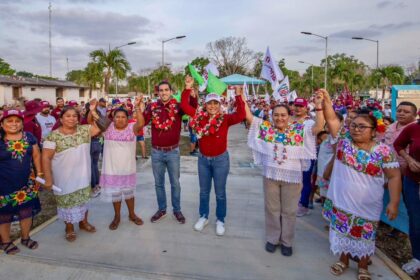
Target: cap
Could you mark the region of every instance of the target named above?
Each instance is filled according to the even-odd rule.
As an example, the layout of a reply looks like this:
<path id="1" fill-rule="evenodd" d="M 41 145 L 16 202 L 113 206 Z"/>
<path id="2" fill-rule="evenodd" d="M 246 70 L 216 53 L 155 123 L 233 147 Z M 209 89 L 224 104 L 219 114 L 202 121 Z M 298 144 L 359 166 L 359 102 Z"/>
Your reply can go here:
<path id="1" fill-rule="evenodd" d="M 308 103 L 306 99 L 302 98 L 296 98 L 294 101 L 294 105 L 296 106 L 300 106 L 307 107 L 308 105 Z"/>
<path id="2" fill-rule="evenodd" d="M 50 107 L 50 103 L 47 101 L 41 101 L 41 106 L 42 108 L 46 108 Z"/>
<path id="3" fill-rule="evenodd" d="M 25 102 L 25 110 L 24 115 L 27 116 L 33 116 L 40 112 L 42 110 L 42 106 L 40 102 L 33 100 Z"/>
<path id="4" fill-rule="evenodd" d="M 79 105 L 78 104 L 77 101 L 73 100 L 72 100 L 68 102 L 68 106 L 74 107 Z"/>
<path id="5" fill-rule="evenodd" d="M 24 119 L 24 115 L 21 111 L 13 109 L 8 110 L 4 111 L 2 116 L 0 120 L 1 121 L 2 121 L 7 118 L 11 116 L 16 116 L 23 120 Z"/>
<path id="6" fill-rule="evenodd" d="M 99 99 L 99 102 L 106 102 L 106 99 L 102 97 L 102 98 Z"/>
<path id="7" fill-rule="evenodd" d="M 218 94 L 214 93 L 211 93 L 207 94 L 207 95 L 205 99 L 205 103 L 207 103 L 213 100 L 214 100 L 220 103 L 221 101 L 220 96 Z"/>

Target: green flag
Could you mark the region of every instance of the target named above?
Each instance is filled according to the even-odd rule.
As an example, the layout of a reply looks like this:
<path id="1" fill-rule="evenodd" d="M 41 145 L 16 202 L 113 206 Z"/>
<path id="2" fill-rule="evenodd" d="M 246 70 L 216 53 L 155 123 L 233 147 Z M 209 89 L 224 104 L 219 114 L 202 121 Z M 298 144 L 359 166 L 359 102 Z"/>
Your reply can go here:
<path id="1" fill-rule="evenodd" d="M 210 93 L 217 93 L 218 95 L 222 95 L 226 90 L 227 89 L 227 85 L 210 72 L 208 74 L 207 88 L 207 92 Z"/>
<path id="2" fill-rule="evenodd" d="M 191 75 L 197 82 L 200 86 L 203 84 L 204 84 L 204 80 L 202 76 L 199 74 L 197 70 L 193 65 L 189 64 L 189 68 Z"/>
<path id="3" fill-rule="evenodd" d="M 176 102 L 180 102 L 181 100 L 181 93 L 179 90 L 175 93 L 177 94 L 173 94 L 172 97 L 176 100 L 178 101 Z"/>

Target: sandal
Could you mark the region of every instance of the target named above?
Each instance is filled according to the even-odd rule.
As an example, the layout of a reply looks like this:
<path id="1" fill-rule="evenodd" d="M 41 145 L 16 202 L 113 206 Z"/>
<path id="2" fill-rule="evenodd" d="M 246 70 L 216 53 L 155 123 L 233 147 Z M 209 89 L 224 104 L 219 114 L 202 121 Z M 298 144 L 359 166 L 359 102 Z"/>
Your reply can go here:
<path id="1" fill-rule="evenodd" d="M 27 238 L 29 239 L 21 239 L 21 244 L 30 249 L 33 250 L 38 248 L 38 242 L 33 240 L 29 237 Z"/>
<path id="2" fill-rule="evenodd" d="M 1 243 L 1 248 L 6 254 L 10 255 L 14 255 L 20 252 L 20 250 L 13 242 L 9 242 L 7 243 Z"/>
<path id="3" fill-rule="evenodd" d="M 118 227 L 120 223 L 120 219 L 115 219 L 114 217 L 114 219 L 109 226 L 109 229 L 112 230 L 116 230 Z"/>
<path id="4" fill-rule="evenodd" d="M 65 237 L 65 239 L 69 242 L 74 242 L 76 240 L 77 236 L 75 232 L 73 231 L 71 232 L 66 232 Z"/>
<path id="5" fill-rule="evenodd" d="M 129 217 L 129 220 L 136 224 L 137 225 L 143 225 L 144 222 L 143 221 L 140 217 L 136 216 L 133 217 L 135 218 Z"/>
<path id="6" fill-rule="evenodd" d="M 369 273 L 367 269 L 359 268 L 358 271 L 358 280 L 371 280 L 371 274 Z"/>
<path id="7" fill-rule="evenodd" d="M 348 265 L 347 265 L 341 261 L 338 261 L 330 267 L 330 271 L 333 275 L 338 276 L 344 273 L 345 271 L 348 267 Z"/>
<path id="8" fill-rule="evenodd" d="M 96 232 L 96 228 L 92 225 L 87 222 L 80 222 L 79 225 L 79 229 L 87 232 L 92 233 Z"/>

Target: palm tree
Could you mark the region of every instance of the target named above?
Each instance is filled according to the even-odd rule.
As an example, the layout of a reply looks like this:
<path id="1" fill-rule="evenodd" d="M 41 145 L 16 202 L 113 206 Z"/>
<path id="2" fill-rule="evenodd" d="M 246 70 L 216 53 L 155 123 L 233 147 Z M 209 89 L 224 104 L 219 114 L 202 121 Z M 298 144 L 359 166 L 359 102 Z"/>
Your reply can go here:
<path id="1" fill-rule="evenodd" d="M 82 75 L 83 79 L 83 82 L 87 84 L 89 87 L 89 96 L 92 96 L 92 91 L 93 89 L 97 89 L 99 84 L 99 88 L 102 90 L 104 82 L 103 79 L 102 69 L 100 65 L 99 64 L 94 62 L 90 62 L 85 68 Z"/>
<path id="2" fill-rule="evenodd" d="M 106 94 L 108 94 L 110 79 L 114 76 L 120 79 L 125 78 L 127 73 L 131 69 L 130 65 L 125 56 L 123 52 L 119 49 L 115 48 L 107 52 L 103 49 L 95 50 L 90 53 L 90 57 L 92 58 L 93 62 L 97 63 L 102 70 L 104 79 L 104 90 Z"/>
<path id="3" fill-rule="evenodd" d="M 384 98 L 386 89 L 394 84 L 402 84 L 405 79 L 404 70 L 401 66 L 389 65 L 391 66 L 387 66 L 377 69 L 375 69 L 372 73 L 371 77 L 371 81 L 375 87 L 378 83 L 382 90 L 382 99 Z"/>

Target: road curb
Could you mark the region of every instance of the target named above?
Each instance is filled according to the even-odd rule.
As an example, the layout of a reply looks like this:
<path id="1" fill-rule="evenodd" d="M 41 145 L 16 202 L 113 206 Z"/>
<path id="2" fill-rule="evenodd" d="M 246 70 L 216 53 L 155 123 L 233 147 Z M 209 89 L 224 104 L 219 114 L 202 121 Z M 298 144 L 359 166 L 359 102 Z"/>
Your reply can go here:
<path id="1" fill-rule="evenodd" d="M 405 280 L 412 280 L 414 279 L 407 274 L 391 259 L 383 252 L 377 247 L 376 246 L 376 250 L 375 254 L 392 270 L 400 279 Z"/>

